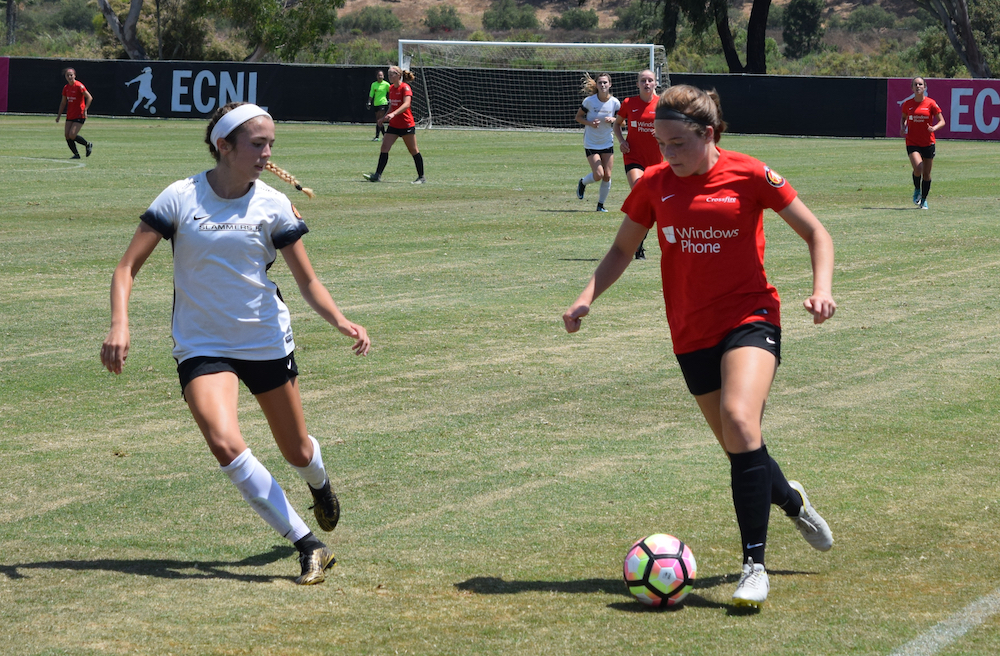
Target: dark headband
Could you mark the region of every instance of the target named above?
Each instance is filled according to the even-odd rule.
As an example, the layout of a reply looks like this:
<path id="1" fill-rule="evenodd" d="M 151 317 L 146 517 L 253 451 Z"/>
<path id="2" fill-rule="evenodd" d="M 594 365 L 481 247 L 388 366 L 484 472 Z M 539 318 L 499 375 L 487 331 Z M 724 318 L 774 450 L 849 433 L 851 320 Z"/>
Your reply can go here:
<path id="1" fill-rule="evenodd" d="M 711 126 L 711 123 L 706 121 L 666 107 L 657 107 L 655 114 L 655 120 L 677 120 L 691 122 L 707 127 Z"/>

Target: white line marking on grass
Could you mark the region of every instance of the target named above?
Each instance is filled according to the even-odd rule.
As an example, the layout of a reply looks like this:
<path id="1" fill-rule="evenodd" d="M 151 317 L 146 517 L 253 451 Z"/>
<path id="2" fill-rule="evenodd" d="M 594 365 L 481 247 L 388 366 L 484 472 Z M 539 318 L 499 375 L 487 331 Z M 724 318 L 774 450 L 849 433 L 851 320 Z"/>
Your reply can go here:
<path id="1" fill-rule="evenodd" d="M 963 636 L 968 632 L 984 622 L 991 617 L 1000 613 L 1000 587 L 992 593 L 978 600 L 939 623 L 927 632 L 895 650 L 890 656 L 931 656 Z"/>
<path id="2" fill-rule="evenodd" d="M 9 159 L 16 159 L 34 161 L 52 162 L 64 165 L 64 168 L 59 168 L 51 167 L 43 169 L 18 169 L 22 172 L 43 172 L 64 170 L 67 168 L 82 168 L 86 166 L 85 162 L 73 160 L 68 161 L 64 159 L 43 158 L 39 158 L 19 156 L 0 156 L 0 158 Z"/>

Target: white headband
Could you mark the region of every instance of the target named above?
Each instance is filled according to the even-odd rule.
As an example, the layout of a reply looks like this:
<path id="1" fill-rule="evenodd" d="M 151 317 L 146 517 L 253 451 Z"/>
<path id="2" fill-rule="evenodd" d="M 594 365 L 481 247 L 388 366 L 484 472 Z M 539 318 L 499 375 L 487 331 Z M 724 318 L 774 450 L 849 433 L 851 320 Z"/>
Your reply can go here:
<path id="1" fill-rule="evenodd" d="M 239 106 L 222 116 L 216 124 L 213 129 L 210 136 L 212 146 L 217 148 L 218 139 L 227 137 L 231 133 L 239 126 L 251 119 L 261 116 L 271 117 L 269 113 L 260 107 L 254 104 L 245 104 Z"/>

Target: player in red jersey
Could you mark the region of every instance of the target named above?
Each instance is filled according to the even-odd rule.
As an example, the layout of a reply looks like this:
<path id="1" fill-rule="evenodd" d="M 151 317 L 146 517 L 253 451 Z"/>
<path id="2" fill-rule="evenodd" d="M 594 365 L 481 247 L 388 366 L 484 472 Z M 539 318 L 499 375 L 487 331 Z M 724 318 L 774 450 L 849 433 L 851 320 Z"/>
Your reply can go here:
<path id="1" fill-rule="evenodd" d="M 755 158 L 717 148 L 717 142 L 725 128 L 717 94 L 681 84 L 664 91 L 658 102 L 654 130 L 665 162 L 646 169 L 622 207 L 626 215 L 613 244 L 582 293 L 562 316 L 568 333 L 577 332 L 595 300 L 623 274 L 646 230 L 658 226 L 664 299 L 674 350 L 689 389 L 730 461 L 733 500 L 743 543 L 743 571 L 733 599 L 737 606 L 761 606 L 770 590 L 764 560 L 770 504 L 779 505 L 811 546 L 824 552 L 833 546 L 832 531 L 809 502 L 800 483 L 787 480 L 763 443 L 761 426 L 764 407 L 780 358 L 780 302 L 764 271 L 763 209 L 771 208 L 808 243 L 813 273 L 813 291 L 803 304 L 818 325 L 834 315 L 836 305 L 832 297 L 833 247 L 830 235 L 784 179 Z"/>
<path id="2" fill-rule="evenodd" d="M 926 96 L 927 85 L 924 79 L 918 76 L 910 80 L 914 96 L 903 102 L 901 109 L 901 131 L 905 136 L 906 148 L 913 172 L 912 177 L 914 188 L 913 203 L 922 209 L 928 209 L 927 198 L 931 185 L 931 171 L 936 148 L 935 132 L 946 125 L 942 111 L 935 101 Z"/>
<path id="3" fill-rule="evenodd" d="M 638 96 L 633 96 L 625 99 L 618 113 L 613 129 L 623 155 L 627 179 L 631 189 L 642 175 L 646 167 L 661 163 L 663 159 L 654 135 L 655 110 L 659 99 L 654 93 L 657 85 L 654 73 L 648 69 L 640 72 L 637 79 Z M 635 259 L 645 259 L 644 246 L 641 242 L 635 254 Z M 622 125 L 626 126 L 628 137 L 622 136 Z"/>
<path id="4" fill-rule="evenodd" d="M 377 120 L 377 125 L 382 125 L 384 121 L 389 120 L 389 128 L 385 131 L 376 172 L 364 175 L 365 179 L 374 182 L 379 182 L 388 161 L 388 153 L 397 139 L 401 136 L 414 161 L 418 177 L 411 184 L 425 184 L 423 159 L 416 142 L 415 133 L 415 122 L 411 110 L 412 90 L 409 85 L 415 78 L 412 72 L 402 70 L 397 66 L 392 66 L 387 70 L 391 87 L 388 93 L 389 111 Z"/>
<path id="5" fill-rule="evenodd" d="M 83 84 L 76 80 L 76 71 L 72 68 L 65 68 L 63 73 L 67 83 L 62 90 L 61 99 L 55 122 L 57 123 L 65 110 L 66 116 L 64 135 L 67 144 L 73 154 L 72 159 L 81 159 L 76 144 L 78 143 L 85 146 L 87 158 L 92 154 L 93 143 L 78 135 L 87 117 L 87 112 L 93 100 L 92 96 Z"/>

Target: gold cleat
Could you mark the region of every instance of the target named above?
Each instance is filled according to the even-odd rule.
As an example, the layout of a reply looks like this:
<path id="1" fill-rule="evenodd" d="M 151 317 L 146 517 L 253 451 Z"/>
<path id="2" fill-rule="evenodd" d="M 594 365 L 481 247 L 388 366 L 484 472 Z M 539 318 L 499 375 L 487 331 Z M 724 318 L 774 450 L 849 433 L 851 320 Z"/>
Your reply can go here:
<path id="1" fill-rule="evenodd" d="M 334 553 L 329 547 L 324 546 L 309 552 L 304 552 L 300 554 L 299 559 L 301 566 L 301 574 L 294 582 L 299 585 L 311 585 L 322 583 L 325 579 L 325 570 L 336 564 L 336 559 Z"/>

